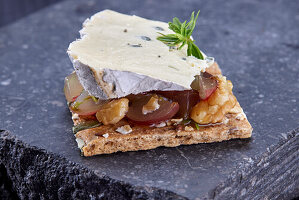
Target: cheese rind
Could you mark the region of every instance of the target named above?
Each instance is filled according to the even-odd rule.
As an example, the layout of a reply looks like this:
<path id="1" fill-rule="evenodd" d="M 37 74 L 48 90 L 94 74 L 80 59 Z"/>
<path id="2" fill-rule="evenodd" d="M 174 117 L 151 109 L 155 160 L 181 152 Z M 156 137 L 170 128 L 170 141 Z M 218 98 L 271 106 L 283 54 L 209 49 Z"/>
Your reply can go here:
<path id="1" fill-rule="evenodd" d="M 96 14 L 84 22 L 82 30 L 80 32 L 82 38 L 73 42 L 69 45 L 68 53 L 83 86 L 89 93 L 102 99 L 122 97 L 132 93 L 135 94 L 152 90 L 180 90 L 189 89 L 194 76 L 205 70 L 209 65 L 209 59 L 202 60 L 186 55 L 186 46 L 181 50 L 173 50 L 157 39 L 159 32 L 165 34 L 174 33 L 168 27 L 167 23 L 149 20 L 140 17 L 121 14 L 110 10 L 105 10 Z"/>

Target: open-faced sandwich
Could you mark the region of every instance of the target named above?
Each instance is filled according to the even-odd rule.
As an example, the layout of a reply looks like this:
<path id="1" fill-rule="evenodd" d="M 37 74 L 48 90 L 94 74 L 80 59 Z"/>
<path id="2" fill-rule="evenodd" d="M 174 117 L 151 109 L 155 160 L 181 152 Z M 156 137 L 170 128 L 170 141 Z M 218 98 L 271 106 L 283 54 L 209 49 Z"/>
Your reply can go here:
<path id="1" fill-rule="evenodd" d="M 217 64 L 212 57 L 206 56 L 195 44 L 191 35 L 194 29 L 198 15 L 192 14 L 189 22 L 181 22 L 176 18 L 168 24 L 163 22 L 150 20 L 135 16 L 124 15 L 110 10 L 105 10 L 96 14 L 84 22 L 83 28 L 80 32 L 81 38 L 71 43 L 68 49 L 68 54 L 73 64 L 75 71 L 65 79 L 65 95 L 71 112 L 74 125 L 73 130 L 79 147 L 85 156 L 90 156 L 98 154 L 107 154 L 119 151 L 132 151 L 152 149 L 161 146 L 172 147 L 184 144 L 190 144 L 218 142 L 235 138 L 247 138 L 251 137 L 252 128 L 232 91 L 232 83 L 223 76 Z"/>

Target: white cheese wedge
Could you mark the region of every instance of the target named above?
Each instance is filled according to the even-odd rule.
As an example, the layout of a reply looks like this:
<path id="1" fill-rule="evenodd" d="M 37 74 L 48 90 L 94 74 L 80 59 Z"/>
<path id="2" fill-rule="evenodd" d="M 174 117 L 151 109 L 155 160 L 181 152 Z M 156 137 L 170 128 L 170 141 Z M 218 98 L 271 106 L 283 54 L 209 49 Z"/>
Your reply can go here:
<path id="1" fill-rule="evenodd" d="M 181 50 L 171 49 L 166 45 L 156 39 L 159 35 L 158 31 L 164 34 L 174 33 L 168 27 L 167 23 L 145 19 L 137 16 L 131 16 L 122 14 L 109 10 L 105 10 L 96 14 L 84 22 L 83 28 L 80 32 L 82 38 L 71 43 L 68 49 L 68 53 L 81 83 L 90 94 L 102 99 L 117 98 L 132 94 L 155 90 L 181 90 L 190 89 L 190 85 L 196 75 L 203 71 L 211 64 L 210 59 L 200 60 L 192 56 L 186 56 L 186 47 Z"/>

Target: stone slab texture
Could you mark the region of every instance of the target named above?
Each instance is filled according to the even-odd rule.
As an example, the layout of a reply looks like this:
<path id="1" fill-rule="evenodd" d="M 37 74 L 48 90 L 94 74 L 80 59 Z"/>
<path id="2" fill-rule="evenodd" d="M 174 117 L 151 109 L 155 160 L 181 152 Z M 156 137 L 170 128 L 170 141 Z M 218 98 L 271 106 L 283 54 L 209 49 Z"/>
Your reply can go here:
<path id="1" fill-rule="evenodd" d="M 19 19 L 29 14 L 56 2 L 63 1 L 61 0 L 41 0 L 43 1 L 37 0 L 0 0 L 0 27 L 1 27 Z"/>
<path id="2" fill-rule="evenodd" d="M 11 25 L 0 29 L 0 188 L 1 198 L 14 198 L 16 193 L 20 199 L 217 199 L 291 199 L 299 196 L 299 146 L 298 142 L 299 118 L 299 0 L 232 1 L 174 0 L 157 1 L 149 0 L 130 0 L 126 1 L 92 0 L 83 1 L 73 0 L 60 3 L 22 19 Z M 97 12 L 107 8 L 128 14 L 132 14 L 156 20 L 169 21 L 176 16 L 187 20 L 193 10 L 201 10 L 194 36 L 197 44 L 207 55 L 215 57 L 225 75 L 234 83 L 234 92 L 254 128 L 252 138 L 244 140 L 235 140 L 219 143 L 182 146 L 175 148 L 159 148 L 147 151 L 118 153 L 87 158 L 81 156 L 73 136 L 71 116 L 66 104 L 63 92 L 63 79 L 73 70 L 66 52 L 69 43 L 79 37 L 82 22 L 88 17 Z"/>

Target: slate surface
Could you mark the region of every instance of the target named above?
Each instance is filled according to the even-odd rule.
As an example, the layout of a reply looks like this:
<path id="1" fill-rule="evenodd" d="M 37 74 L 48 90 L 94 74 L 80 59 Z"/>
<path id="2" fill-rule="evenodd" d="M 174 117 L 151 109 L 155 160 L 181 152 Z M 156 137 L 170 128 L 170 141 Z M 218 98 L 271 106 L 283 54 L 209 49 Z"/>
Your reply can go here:
<path id="1" fill-rule="evenodd" d="M 0 27 L 7 25 L 29 14 L 56 2 L 60 1 L 62 0 L 42 0 L 44 1 L 36 0 L 8 0 L 10 1 L 4 0 L 0 0 Z"/>
<path id="2" fill-rule="evenodd" d="M 59 155 L 97 174 L 104 175 L 115 181 L 123 181 L 133 186 L 154 187 L 171 191 L 186 198 L 216 198 L 219 193 L 216 188 L 221 188 L 218 184 L 226 184 L 232 174 L 238 174 L 242 167 L 251 165 L 271 156 L 263 154 L 273 144 L 280 152 L 278 162 L 286 159 L 287 151 L 298 162 L 298 136 L 299 118 L 298 106 L 299 96 L 299 4 L 297 0 L 283 1 L 219 1 L 148 1 L 129 0 L 124 3 L 120 0 L 114 1 L 66 1 L 25 18 L 10 26 L 0 30 L 0 129 L 8 130 L 19 139 L 26 143 Z M 199 47 L 208 55 L 214 56 L 222 68 L 224 73 L 234 84 L 234 92 L 247 115 L 254 129 L 252 139 L 246 140 L 237 140 L 220 143 L 183 146 L 176 148 L 160 148 L 148 151 L 123 153 L 85 158 L 81 157 L 71 130 L 72 124 L 70 114 L 66 106 L 62 90 L 64 77 L 73 70 L 65 52 L 70 42 L 79 37 L 78 33 L 84 20 L 92 14 L 105 8 L 157 20 L 168 21 L 176 16 L 187 19 L 192 11 L 200 8 L 201 12 L 194 37 Z M 291 166 L 290 177 L 296 178 L 276 182 L 278 186 L 271 189 L 273 194 L 279 192 L 282 196 L 273 196 L 286 198 L 296 195 L 299 189 L 291 184 L 298 183 L 298 165 L 295 161 Z M 295 142 L 289 144 L 294 148 L 278 148 L 280 140 L 288 141 L 292 129 L 295 129 L 291 138 L 295 138 Z M 251 194 L 243 191 L 235 194 L 245 196 Z M 256 169 L 266 167 L 255 164 Z M 262 180 L 262 175 L 256 179 Z"/>

